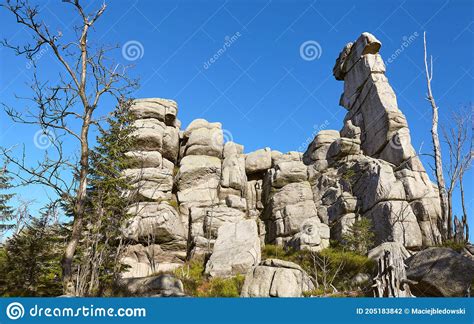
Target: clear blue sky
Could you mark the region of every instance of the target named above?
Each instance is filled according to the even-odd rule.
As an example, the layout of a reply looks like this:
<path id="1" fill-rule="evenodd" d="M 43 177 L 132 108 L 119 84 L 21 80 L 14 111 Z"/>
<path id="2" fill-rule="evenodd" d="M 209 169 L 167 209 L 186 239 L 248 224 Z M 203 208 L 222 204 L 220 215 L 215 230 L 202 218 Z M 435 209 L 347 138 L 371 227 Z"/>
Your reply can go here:
<path id="1" fill-rule="evenodd" d="M 134 97 L 160 97 L 175 99 L 179 105 L 179 117 L 185 126 L 196 117 L 221 122 L 228 138 L 244 145 L 247 152 L 266 146 L 282 151 L 297 150 L 311 139 L 314 130 L 326 124 L 327 128 L 340 129 L 345 112 L 338 104 L 343 84 L 332 77 L 332 67 L 340 51 L 346 43 L 355 39 L 364 31 L 369 31 L 382 41 L 381 55 L 387 61 L 408 37 L 413 41 L 387 65 L 387 75 L 398 97 L 399 106 L 408 119 L 414 147 L 426 153 L 431 149 L 430 132 L 431 109 L 425 99 L 426 87 L 423 71 L 423 30 L 428 32 L 429 49 L 435 58 L 433 90 L 440 108 L 441 122 L 448 120 L 451 110 L 473 103 L 473 36 L 474 30 L 472 1 L 276 1 L 116 1 L 108 1 L 108 9 L 95 28 L 91 40 L 122 46 L 130 41 L 139 42 L 143 49 L 131 74 L 141 78 L 141 86 Z M 28 95 L 27 84 L 33 74 L 24 58 L 16 58 L 11 51 L 2 48 L 0 54 L 0 101 L 19 106 L 13 95 Z M 38 128 L 16 125 L 11 128 L 11 123 L 2 112 L 0 119 L 0 145 L 8 146 L 24 142 L 31 161 L 45 153 L 33 145 L 33 137 Z M 58 1 L 41 1 L 41 12 L 50 22 L 51 30 L 62 30 L 66 37 L 71 35 L 71 7 Z M 21 43 L 28 35 L 5 10 L 0 10 L 0 27 L 2 38 Z M 38 59 L 43 80 L 57 80 L 58 65 L 51 60 L 51 53 L 47 52 Z M 320 47 L 318 58 L 308 61 L 301 58 L 300 45 L 308 40 L 316 41 Z M 466 177 L 468 207 L 474 228 L 474 186 L 472 170 Z M 111 110 L 113 103 L 105 99 L 99 110 L 100 115 Z M 28 198 L 45 194 L 39 189 L 22 191 Z M 224 53 L 217 54 L 228 38 L 234 36 L 234 40 Z M 115 57 L 120 63 L 129 63 L 118 49 Z M 213 55 L 219 56 L 213 64 L 206 64 Z M 455 212 L 459 213 L 459 199 L 455 197 Z M 423 158 L 428 170 L 428 160 Z M 101 3 L 96 1 L 91 8 Z"/>

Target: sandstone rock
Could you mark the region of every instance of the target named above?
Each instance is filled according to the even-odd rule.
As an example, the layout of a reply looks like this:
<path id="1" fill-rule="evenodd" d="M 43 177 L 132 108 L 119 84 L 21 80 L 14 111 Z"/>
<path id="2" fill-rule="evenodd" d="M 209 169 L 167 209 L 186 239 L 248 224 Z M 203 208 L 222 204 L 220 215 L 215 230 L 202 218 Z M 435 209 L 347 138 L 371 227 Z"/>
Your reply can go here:
<path id="1" fill-rule="evenodd" d="M 268 147 L 264 149 L 261 149 L 248 154 L 246 156 L 245 167 L 247 175 L 248 174 L 263 172 L 272 167 L 272 160 L 271 151 Z"/>
<path id="2" fill-rule="evenodd" d="M 200 155 L 213 156 L 218 158 L 222 157 L 224 142 L 223 134 L 220 123 L 210 123 L 203 119 L 198 119 L 191 122 L 191 123 L 183 134 L 182 149 L 181 156 Z"/>
<path id="3" fill-rule="evenodd" d="M 338 160 L 349 155 L 355 155 L 360 153 L 360 140 L 356 139 L 343 138 L 339 138 L 332 143 L 329 148 L 327 152 L 327 160 Z"/>
<path id="4" fill-rule="evenodd" d="M 132 189 L 126 194 L 134 199 L 138 197 L 144 197 L 145 199 L 160 200 L 167 200 L 171 199 L 172 195 L 171 191 L 173 187 L 173 183 L 172 170 L 164 168 L 144 168 L 140 169 L 127 169 L 122 172 L 124 176 L 129 179 Z"/>
<path id="5" fill-rule="evenodd" d="M 125 169 L 122 174 L 136 187 L 140 188 L 148 182 L 153 184 L 149 184 L 156 190 L 161 191 L 171 191 L 173 186 L 173 180 L 172 173 L 169 169 L 159 168 L 143 168 L 139 169 Z"/>
<path id="6" fill-rule="evenodd" d="M 244 147 L 242 145 L 235 143 L 231 141 L 229 141 L 224 144 L 224 149 L 223 154 L 224 158 L 225 158 L 237 155 L 243 154 Z"/>
<path id="7" fill-rule="evenodd" d="M 165 202 L 160 203 L 148 202 L 140 202 L 129 208 L 128 214 L 136 215 L 129 220 L 124 232 L 124 236 L 137 242 L 152 242 L 166 244 L 174 244 L 182 247 L 186 245 L 187 231 L 183 225 L 176 209 Z"/>
<path id="8" fill-rule="evenodd" d="M 302 297 L 304 292 L 315 288 L 309 276 L 297 265 L 293 263 L 274 259 L 264 260 L 260 265 L 253 268 L 247 273 L 241 294 L 242 297 Z"/>
<path id="9" fill-rule="evenodd" d="M 225 206 L 217 205 L 218 206 L 202 207 L 192 207 L 190 211 L 191 227 L 191 234 L 193 237 L 198 236 L 216 238 L 219 227 L 228 223 L 237 223 L 245 218 L 245 214 L 243 211 Z M 208 235 L 209 231 L 211 235 Z"/>
<path id="10" fill-rule="evenodd" d="M 246 199 L 235 195 L 229 195 L 225 198 L 226 206 L 227 206 L 231 208 L 237 209 L 242 211 L 246 211 L 247 209 L 247 203 Z"/>
<path id="11" fill-rule="evenodd" d="M 177 128 L 168 126 L 165 123 L 158 120 L 159 119 L 149 119 L 139 119 L 134 121 L 132 125 L 136 129 L 132 134 L 136 139 L 136 146 L 138 150 L 147 151 L 159 151 L 164 157 L 173 162 L 176 162 L 179 151 L 179 132 Z"/>
<path id="12" fill-rule="evenodd" d="M 356 219 L 356 214 L 354 213 L 349 213 L 342 215 L 338 216 L 335 220 L 331 222 L 331 239 L 337 240 L 341 241 L 343 239 L 343 235 L 348 233 L 350 228 L 355 223 Z"/>
<path id="13" fill-rule="evenodd" d="M 137 169 L 146 168 L 163 168 L 168 170 L 172 172 L 175 165 L 170 161 L 162 157 L 161 153 L 157 151 L 131 151 L 124 154 L 129 158 L 130 158 L 132 167 Z"/>
<path id="14" fill-rule="evenodd" d="M 343 215 L 355 212 L 357 207 L 357 198 L 353 196 L 347 192 L 343 192 L 337 199 L 334 204 L 329 207 L 328 210 L 329 221 L 333 222 L 339 219 Z"/>
<path id="15" fill-rule="evenodd" d="M 178 173 L 177 174 L 178 189 L 181 191 L 192 188 L 217 188 L 220 181 L 221 173 L 221 161 L 219 158 L 205 155 L 188 155 L 181 159 Z"/>
<path id="16" fill-rule="evenodd" d="M 262 198 L 262 190 L 263 184 L 262 180 L 251 180 L 253 181 L 248 181 L 246 189 L 246 195 L 247 205 L 249 210 L 259 210 L 263 209 Z"/>
<path id="17" fill-rule="evenodd" d="M 317 218 L 308 219 L 302 223 L 300 232 L 294 235 L 288 243 L 288 245 L 297 250 L 319 251 L 325 248 L 329 247 L 330 230 L 328 225 L 321 223 L 319 219 Z"/>
<path id="18" fill-rule="evenodd" d="M 380 160 L 365 157 L 360 159 L 354 164 L 350 168 L 351 171 L 349 179 L 353 184 L 352 189 L 354 195 L 360 199 L 362 212 L 371 208 L 379 202 L 389 200 L 403 200 L 406 198 L 404 189 L 402 183 L 396 179 L 392 168 L 387 164 Z"/>
<path id="19" fill-rule="evenodd" d="M 143 296 L 170 297 L 180 297 L 185 296 L 183 284 L 180 280 L 169 274 L 160 274 L 160 275 L 142 278 L 124 278 L 119 281 L 119 285 L 123 287 L 129 294 Z"/>
<path id="20" fill-rule="evenodd" d="M 214 244 L 213 252 L 206 266 L 206 273 L 208 273 L 213 277 L 226 277 L 246 273 L 251 267 L 260 263 L 261 254 L 260 249 L 260 240 L 258 234 L 257 226 L 255 220 L 243 220 L 236 223 L 228 223 L 220 226 L 218 230 L 217 239 Z"/>
<path id="21" fill-rule="evenodd" d="M 242 192 L 246 189 L 247 177 L 245 170 L 245 158 L 241 155 L 232 155 L 227 157 L 223 160 L 222 167 L 221 184 L 223 187 L 232 188 Z"/>
<path id="22" fill-rule="evenodd" d="M 379 203 L 366 213 L 363 215 L 372 221 L 374 228 L 376 243 L 389 242 L 398 242 L 409 248 L 416 248 L 422 246 L 422 236 L 421 231 L 415 216 L 412 211 L 408 203 L 404 201 L 385 201 Z"/>
<path id="23" fill-rule="evenodd" d="M 183 261 L 171 253 L 165 251 L 157 244 L 145 246 L 141 244 L 127 246 L 120 261 L 123 264 L 128 268 L 121 274 L 121 278 L 128 278 L 147 277 L 159 272 L 172 271 L 182 265 Z"/>
<path id="24" fill-rule="evenodd" d="M 474 279 L 474 261 L 448 248 L 438 248 L 432 247 L 419 252 L 407 260 L 408 264 L 407 278 L 418 283 L 410 285 L 412 292 L 417 296 L 466 297 Z"/>
<path id="25" fill-rule="evenodd" d="M 346 120 L 343 128 L 340 132 L 341 137 L 360 140 L 361 131 L 360 127 L 354 126 L 351 120 Z"/>
<path id="26" fill-rule="evenodd" d="M 283 161 L 278 163 L 275 167 L 275 171 L 273 175 L 272 186 L 278 188 L 282 187 L 289 183 L 306 181 L 308 178 L 307 170 L 307 166 L 301 161 Z"/>
<path id="27" fill-rule="evenodd" d="M 135 117 L 139 119 L 154 118 L 159 120 L 170 126 L 176 126 L 177 106 L 176 102 L 172 100 L 165 99 L 159 98 L 145 98 L 141 99 L 135 99 L 132 106 L 131 105 L 130 110 Z"/>
<path id="28" fill-rule="evenodd" d="M 317 161 L 322 161 L 326 160 L 327 152 L 331 144 L 340 137 L 339 131 L 334 130 L 322 130 L 317 134 L 312 142 L 308 147 L 306 151 L 303 155 L 303 160 L 305 164 L 311 164 Z M 320 170 L 324 168 L 318 168 Z"/>

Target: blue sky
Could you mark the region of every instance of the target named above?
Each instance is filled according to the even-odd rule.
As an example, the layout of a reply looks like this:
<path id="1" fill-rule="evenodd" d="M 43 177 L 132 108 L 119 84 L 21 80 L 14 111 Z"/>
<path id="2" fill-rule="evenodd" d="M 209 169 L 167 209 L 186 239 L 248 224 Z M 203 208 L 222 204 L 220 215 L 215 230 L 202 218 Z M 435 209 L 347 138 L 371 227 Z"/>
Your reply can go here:
<path id="1" fill-rule="evenodd" d="M 131 74 L 140 78 L 141 86 L 134 97 L 161 97 L 177 100 L 179 107 L 179 117 L 185 126 L 194 119 L 201 118 L 222 122 L 227 138 L 244 145 L 247 152 L 267 146 L 280 151 L 301 150 L 319 128 L 340 129 L 346 112 L 338 103 L 343 84 L 332 77 L 332 67 L 340 51 L 347 42 L 354 40 L 364 31 L 372 32 L 382 43 L 381 55 L 387 63 L 387 75 L 398 97 L 399 107 L 408 119 L 414 147 L 427 154 L 431 147 L 430 127 L 431 109 L 425 98 L 426 88 L 423 66 L 423 31 L 427 31 L 429 50 L 434 57 L 433 92 L 440 108 L 441 122 L 449 120 L 451 112 L 473 102 L 474 85 L 473 36 L 474 29 L 472 1 L 360 1 L 130 1 L 108 1 L 108 8 L 91 35 L 91 41 L 109 44 L 138 44 L 140 52 L 136 60 L 128 61 L 119 48 L 115 55 L 117 62 L 136 65 Z M 14 94 L 24 96 L 28 94 L 27 83 L 33 74 L 24 58 L 15 57 L 11 51 L 1 48 L 0 53 L 0 100 L 22 109 L 23 103 L 15 99 Z M 37 127 L 12 125 L 2 111 L 0 119 L 0 145 L 8 147 L 17 144 L 25 144 L 29 160 L 33 161 L 45 153 L 35 146 L 33 140 Z M 62 30 L 66 38 L 71 36 L 73 19 L 70 7 L 58 1 L 41 1 L 41 14 L 49 21 L 51 30 Z M 28 33 L 16 24 L 13 17 L 4 10 L 0 10 L 1 37 L 20 44 L 28 37 Z M 45 80 L 57 80 L 58 66 L 47 51 L 38 58 L 40 76 Z M 300 47 L 306 40 L 319 43 L 317 58 L 305 61 L 300 54 Z M 468 207 L 474 223 L 474 185 L 471 171 L 466 177 Z M 44 200 L 44 190 L 21 190 L 23 195 Z M 106 114 L 113 106 L 113 102 L 107 98 L 101 103 L 98 114 Z M 459 213 L 459 199 L 455 196 L 455 212 Z M 93 2 L 89 8 L 95 8 L 102 2 Z M 219 50 L 232 40 L 224 52 Z M 406 39 L 410 39 L 408 46 L 402 46 Z M 429 160 L 423 158 L 427 169 Z M 208 60 L 217 56 L 210 65 Z M 402 53 L 394 54 L 403 47 Z"/>

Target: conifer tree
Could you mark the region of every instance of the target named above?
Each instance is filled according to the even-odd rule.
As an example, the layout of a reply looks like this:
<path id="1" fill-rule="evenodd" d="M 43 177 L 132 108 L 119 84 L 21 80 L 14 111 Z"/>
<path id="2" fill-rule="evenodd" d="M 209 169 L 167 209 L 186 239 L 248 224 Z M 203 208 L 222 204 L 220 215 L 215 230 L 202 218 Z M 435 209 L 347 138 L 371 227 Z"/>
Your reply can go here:
<path id="1" fill-rule="evenodd" d="M 14 210 L 9 204 L 11 199 L 14 195 L 7 192 L 11 187 L 10 183 L 11 179 L 7 172 L 6 165 L 0 171 L 0 234 L 14 226 L 11 222 L 14 214 Z"/>
<path id="2" fill-rule="evenodd" d="M 51 219 L 56 211 L 55 207 L 51 205 L 46 207 L 41 213 L 40 218 L 35 218 L 18 233 L 9 238 L 0 250 L 0 296 L 57 296 L 62 293 L 61 270 L 60 262 L 67 236 L 67 232 L 63 227 L 58 224 L 51 224 Z"/>
<path id="3" fill-rule="evenodd" d="M 134 129 L 131 125 L 134 119 L 130 111 L 130 101 L 122 101 L 107 120 L 108 128 L 100 130 L 100 134 L 97 139 L 97 145 L 91 154 L 89 187 L 90 199 L 86 221 L 86 229 L 82 243 L 84 252 L 81 256 L 82 271 L 80 275 L 79 295 L 101 295 L 106 288 L 110 286 L 121 269 L 119 258 L 122 247 L 121 240 L 121 229 L 127 218 L 127 210 L 130 204 L 130 195 L 125 194 L 130 191 L 130 185 L 123 175 L 123 170 L 129 167 L 131 160 L 124 154 L 132 149 L 134 141 L 132 134 Z"/>

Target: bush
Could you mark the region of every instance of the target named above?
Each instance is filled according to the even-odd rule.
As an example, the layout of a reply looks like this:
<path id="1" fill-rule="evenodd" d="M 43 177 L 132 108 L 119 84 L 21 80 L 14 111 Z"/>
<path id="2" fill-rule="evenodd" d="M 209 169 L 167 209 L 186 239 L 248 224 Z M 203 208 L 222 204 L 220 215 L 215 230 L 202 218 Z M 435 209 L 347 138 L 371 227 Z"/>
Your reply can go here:
<path id="1" fill-rule="evenodd" d="M 213 278 L 205 282 L 198 287 L 197 292 L 197 297 L 239 297 L 240 295 L 245 278 L 243 275 L 239 275 L 229 278 Z"/>
<path id="2" fill-rule="evenodd" d="M 364 255 L 368 253 L 369 249 L 373 247 L 375 235 L 372 229 L 372 223 L 370 219 L 364 218 L 359 218 L 351 225 L 346 233 L 342 235 L 342 240 L 341 245 L 347 249 L 351 250 Z"/>
<path id="3" fill-rule="evenodd" d="M 175 276 L 182 281 L 185 293 L 190 296 L 201 297 L 239 297 L 240 295 L 245 277 L 243 275 L 239 275 L 229 278 L 208 278 L 204 273 L 205 268 L 204 265 L 204 259 L 198 258 L 190 261 L 186 264 L 174 271 Z"/>
<path id="4" fill-rule="evenodd" d="M 192 296 L 196 296 L 198 287 L 202 284 L 205 279 L 204 276 L 204 259 L 194 259 L 189 261 L 184 265 L 174 271 L 175 276 L 182 281 L 184 288 L 184 292 L 188 295 Z"/>
<path id="5" fill-rule="evenodd" d="M 455 251 L 459 253 L 463 251 L 463 250 L 466 246 L 466 242 L 460 242 L 453 240 L 447 240 L 440 244 L 436 246 L 441 247 L 443 247 L 450 248 Z"/>
<path id="6" fill-rule="evenodd" d="M 271 245 L 266 245 L 262 251 L 262 259 L 271 258 L 276 258 L 282 260 L 293 262 L 301 266 L 313 279 L 317 279 L 319 284 L 326 280 L 334 278 L 333 285 L 339 290 L 348 290 L 353 289 L 352 284 L 352 279 L 356 274 L 361 273 L 375 274 L 376 270 L 376 262 L 370 259 L 366 256 L 353 251 L 346 251 L 341 248 L 326 248 L 319 252 L 287 250 L 279 246 Z M 307 293 L 310 295 L 323 295 L 333 291 L 325 291 L 321 288 Z M 325 271 L 320 267 L 321 262 L 325 264 Z"/>

